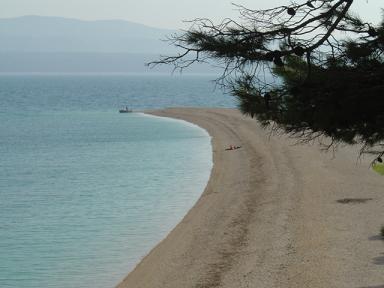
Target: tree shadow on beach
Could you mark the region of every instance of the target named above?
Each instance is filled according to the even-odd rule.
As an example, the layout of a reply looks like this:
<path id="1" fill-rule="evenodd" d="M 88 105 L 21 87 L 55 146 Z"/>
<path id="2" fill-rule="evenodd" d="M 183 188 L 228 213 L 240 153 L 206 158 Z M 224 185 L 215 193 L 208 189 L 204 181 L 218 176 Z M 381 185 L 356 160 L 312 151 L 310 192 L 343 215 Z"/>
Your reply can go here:
<path id="1" fill-rule="evenodd" d="M 384 253 L 381 253 L 381 256 L 376 257 L 372 259 L 372 263 L 376 265 L 384 265 Z M 373 235 L 375 236 L 370 236 L 368 239 L 372 241 L 382 241 L 384 240 L 382 235 Z M 360 288 L 384 288 L 384 284 L 380 285 L 375 285 L 369 286 L 357 287 Z"/>
<path id="2" fill-rule="evenodd" d="M 384 265 L 384 253 L 381 253 L 381 256 L 376 257 L 372 259 L 373 264 L 378 265 Z M 372 241 L 383 241 L 384 239 L 382 235 L 373 235 L 375 236 L 370 236 L 368 239 Z M 384 285 L 380 286 L 376 286 L 379 288 L 384 288 Z M 374 285 L 373 287 L 375 287 Z M 364 288 L 363 286 L 362 288 Z"/>
<path id="3" fill-rule="evenodd" d="M 380 256 L 373 258 L 373 263 L 376 265 L 384 265 L 384 253 L 382 253 L 382 256 Z M 384 286 L 382 287 L 384 288 Z"/>
<path id="4" fill-rule="evenodd" d="M 383 241 L 383 239 L 384 241 L 383 236 L 379 235 L 375 235 L 368 238 L 368 239 L 372 241 L 376 241 L 379 240 Z"/>

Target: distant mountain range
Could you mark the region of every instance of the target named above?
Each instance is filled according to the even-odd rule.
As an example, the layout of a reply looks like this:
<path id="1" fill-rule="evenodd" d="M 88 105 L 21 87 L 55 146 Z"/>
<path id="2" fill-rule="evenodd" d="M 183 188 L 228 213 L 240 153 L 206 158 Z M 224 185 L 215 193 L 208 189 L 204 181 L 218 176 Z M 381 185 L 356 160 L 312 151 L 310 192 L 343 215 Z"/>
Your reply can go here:
<path id="1" fill-rule="evenodd" d="M 110 53 L 161 53 L 174 51 L 173 47 L 161 40 L 178 31 L 153 28 L 147 26 L 126 21 L 116 20 L 85 21 L 72 19 L 53 17 L 29 16 L 14 18 L 0 19 L 0 52 L 68 52 L 72 53 L 85 52 Z"/>
<path id="2" fill-rule="evenodd" d="M 175 30 L 160 29 L 126 21 L 116 20 L 85 21 L 58 17 L 25 16 L 14 18 L 0 19 L 0 73 L 21 73 L 40 72 L 47 73 L 51 72 L 64 73 L 78 72 L 91 73 L 100 73 L 151 72 L 170 72 L 172 67 L 164 67 L 150 71 L 144 64 L 150 61 L 157 60 L 160 54 L 167 55 L 176 53 L 176 49 L 167 42 L 163 41 L 166 37 L 179 32 Z M 187 71 L 196 73 L 203 72 L 211 72 L 207 65 L 203 65 L 191 68 Z"/>

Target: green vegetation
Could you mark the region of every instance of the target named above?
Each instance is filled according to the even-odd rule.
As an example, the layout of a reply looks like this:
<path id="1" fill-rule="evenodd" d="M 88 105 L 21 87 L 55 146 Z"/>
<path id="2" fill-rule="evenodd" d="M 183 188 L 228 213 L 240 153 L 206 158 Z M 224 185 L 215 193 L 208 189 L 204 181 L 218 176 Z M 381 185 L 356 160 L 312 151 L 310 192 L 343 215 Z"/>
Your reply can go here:
<path id="1" fill-rule="evenodd" d="M 374 171 L 376 171 L 378 174 L 383 175 L 384 175 L 384 164 L 382 163 L 377 162 L 379 161 L 375 161 L 375 163 L 373 163 L 372 167 Z"/>

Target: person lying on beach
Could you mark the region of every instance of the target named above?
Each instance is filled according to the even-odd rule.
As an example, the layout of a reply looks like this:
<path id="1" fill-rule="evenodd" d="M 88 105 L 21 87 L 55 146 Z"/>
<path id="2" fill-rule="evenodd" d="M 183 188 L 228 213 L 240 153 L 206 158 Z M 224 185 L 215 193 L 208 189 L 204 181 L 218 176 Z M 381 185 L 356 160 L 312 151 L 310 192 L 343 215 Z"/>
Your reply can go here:
<path id="1" fill-rule="evenodd" d="M 241 146 L 238 146 L 230 145 L 229 148 L 224 149 L 228 151 L 229 150 L 235 150 L 241 148 Z"/>

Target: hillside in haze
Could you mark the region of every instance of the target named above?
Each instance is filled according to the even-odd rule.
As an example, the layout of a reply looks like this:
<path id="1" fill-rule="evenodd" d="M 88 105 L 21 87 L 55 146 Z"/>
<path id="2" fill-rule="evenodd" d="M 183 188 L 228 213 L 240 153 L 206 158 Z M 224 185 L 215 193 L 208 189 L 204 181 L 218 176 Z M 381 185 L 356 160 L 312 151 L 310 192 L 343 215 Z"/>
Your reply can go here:
<path id="1" fill-rule="evenodd" d="M 54 17 L 30 16 L 14 18 L 0 19 L 0 73 L 29 73 L 33 72 L 42 73 L 69 73 L 73 72 L 80 73 L 92 73 L 167 72 L 171 71 L 171 67 L 162 67 L 151 70 L 143 65 L 150 61 L 158 59 L 160 54 L 175 54 L 175 48 L 162 40 L 178 31 L 172 30 L 160 29 L 126 21 L 116 20 L 85 21 L 73 19 Z M 193 67 L 189 72 L 210 72 L 207 66 Z"/>
<path id="2" fill-rule="evenodd" d="M 69 52 L 73 53 L 82 52 L 115 53 L 162 53 L 172 51 L 172 47 L 160 39 L 166 39 L 166 36 L 176 32 L 177 31 L 153 28 L 147 26 L 126 21 L 116 20 L 88 21 L 54 17 L 25 16 L 17 18 L 0 19 L 0 52 Z"/>

